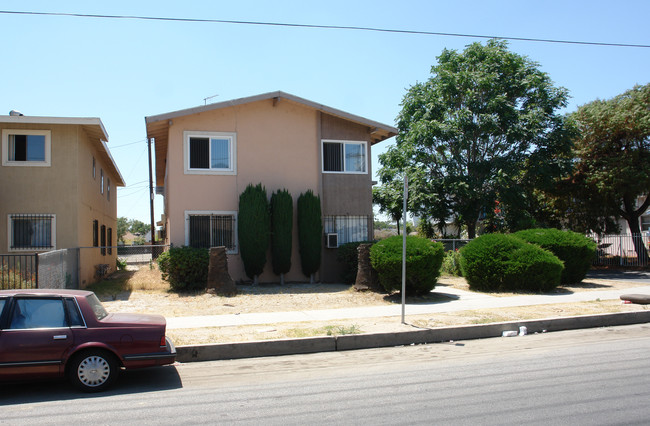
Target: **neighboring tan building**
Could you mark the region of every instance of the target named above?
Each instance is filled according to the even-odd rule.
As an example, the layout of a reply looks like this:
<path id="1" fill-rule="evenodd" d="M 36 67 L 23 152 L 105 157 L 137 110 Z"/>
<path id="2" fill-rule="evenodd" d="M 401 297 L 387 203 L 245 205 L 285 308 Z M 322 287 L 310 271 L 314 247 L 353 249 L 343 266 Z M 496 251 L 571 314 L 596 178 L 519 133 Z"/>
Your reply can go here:
<path id="1" fill-rule="evenodd" d="M 373 234 L 371 146 L 397 134 L 395 128 L 281 92 L 265 94 L 152 116 L 146 118 L 147 136 L 155 140 L 157 192 L 164 195 L 164 242 L 179 246 L 226 246 L 229 254 L 229 269 L 233 280 L 246 280 L 237 242 L 237 216 L 239 197 L 247 185 L 263 183 L 269 196 L 276 190 L 287 189 L 292 195 L 294 202 L 294 220 L 292 269 L 284 278 L 289 281 L 304 281 L 308 278 L 301 273 L 295 205 L 300 194 L 310 189 L 321 198 L 324 233 L 323 238 L 323 253 L 319 279 L 324 282 L 338 281 L 337 244 L 371 239 Z M 260 281 L 271 282 L 280 280 L 272 272 L 270 254 Z"/>
<path id="2" fill-rule="evenodd" d="M 44 252 L 66 248 L 91 247 L 80 251 L 79 259 L 78 286 L 83 287 L 97 279 L 97 265 L 109 265 L 101 270 L 108 273 L 116 268 L 116 250 L 100 247 L 117 245 L 117 187 L 124 186 L 124 181 L 106 145 L 108 136 L 100 118 L 40 117 L 23 116 L 13 112 L 8 116 L 0 116 L 0 127 L 2 148 L 0 157 L 0 254 Z"/>

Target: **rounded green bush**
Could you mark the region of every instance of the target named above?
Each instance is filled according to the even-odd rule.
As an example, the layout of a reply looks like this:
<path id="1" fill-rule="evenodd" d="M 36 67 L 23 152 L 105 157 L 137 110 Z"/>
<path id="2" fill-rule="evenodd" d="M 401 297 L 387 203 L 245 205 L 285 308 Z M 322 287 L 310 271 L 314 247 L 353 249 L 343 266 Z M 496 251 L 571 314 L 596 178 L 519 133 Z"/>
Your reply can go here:
<path id="1" fill-rule="evenodd" d="M 485 291 L 534 291 L 547 292 L 558 286 L 563 268 L 562 262 L 550 252 L 536 245 L 530 244 L 512 235 L 498 234 L 487 234 L 473 240 L 460 250 L 461 256 L 460 261 L 462 273 L 472 290 Z"/>
<path id="2" fill-rule="evenodd" d="M 189 247 L 173 247 L 161 254 L 157 260 L 159 268 L 162 274 L 162 278 L 168 281 L 172 290 L 177 291 L 189 291 L 205 289 L 207 285 L 207 280 L 209 264 L 209 250 Z"/>
<path id="3" fill-rule="evenodd" d="M 435 243 L 429 240 L 413 236 L 408 236 L 406 254 L 406 294 L 425 294 L 434 289 L 440 273 L 444 251 L 442 243 Z M 387 292 L 401 291 L 402 281 L 402 260 L 403 236 L 394 236 L 380 241 L 372 246 L 370 250 L 371 265 L 378 273 L 380 282 Z"/>
<path id="4" fill-rule="evenodd" d="M 556 229 L 530 229 L 517 232 L 514 235 L 528 242 L 539 246 L 550 251 L 563 261 L 565 269 L 563 271 L 561 279 L 561 283 L 566 284 L 581 282 L 585 277 L 596 255 L 597 244 L 592 240 L 581 234 L 570 231 L 563 231 Z"/>

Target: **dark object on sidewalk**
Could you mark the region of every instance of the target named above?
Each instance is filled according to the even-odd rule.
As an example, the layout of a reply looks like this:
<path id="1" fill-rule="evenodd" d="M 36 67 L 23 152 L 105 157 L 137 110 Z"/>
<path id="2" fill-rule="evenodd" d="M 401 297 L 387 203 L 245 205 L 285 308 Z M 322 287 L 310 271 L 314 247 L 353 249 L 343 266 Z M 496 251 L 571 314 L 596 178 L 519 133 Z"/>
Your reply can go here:
<path id="1" fill-rule="evenodd" d="M 378 292 L 383 292 L 379 284 L 377 273 L 371 266 L 370 261 L 370 248 L 373 244 L 360 244 L 358 248 L 358 263 L 357 274 L 354 288 L 358 291 L 370 290 Z"/>
<path id="2" fill-rule="evenodd" d="M 207 289 L 214 289 L 215 294 L 230 296 L 237 294 L 237 288 L 228 271 L 227 256 L 225 247 L 212 247 L 210 250 L 209 266 L 207 284 Z"/>
<path id="3" fill-rule="evenodd" d="M 650 304 L 650 294 L 625 294 L 620 296 L 620 299 L 626 302 L 628 302 L 638 304 Z"/>

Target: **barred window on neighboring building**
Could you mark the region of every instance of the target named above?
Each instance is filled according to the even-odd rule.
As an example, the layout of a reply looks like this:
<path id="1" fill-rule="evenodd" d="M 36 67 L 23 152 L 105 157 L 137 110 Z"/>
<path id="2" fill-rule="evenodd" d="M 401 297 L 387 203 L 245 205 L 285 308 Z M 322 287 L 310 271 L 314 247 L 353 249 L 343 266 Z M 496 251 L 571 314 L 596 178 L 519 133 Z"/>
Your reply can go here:
<path id="1" fill-rule="evenodd" d="M 112 249 L 113 241 L 112 232 L 112 228 L 108 228 L 107 235 L 107 250 L 109 255 L 112 255 Z"/>
<path id="2" fill-rule="evenodd" d="M 10 233 L 9 231 L 10 247 L 11 250 L 50 250 L 55 248 L 55 234 L 56 230 L 54 214 L 11 214 L 9 217 Z"/>
<path id="3" fill-rule="evenodd" d="M 338 235 L 338 241 L 339 245 L 351 242 L 368 241 L 369 239 L 368 216 L 324 216 L 324 234 L 335 233 Z"/>
<path id="4" fill-rule="evenodd" d="M 101 253 L 104 257 L 106 254 L 106 227 L 107 226 L 103 225 L 101 227 L 101 232 L 100 236 L 101 240 L 101 246 L 100 251 L 101 249 Z"/>
<path id="5" fill-rule="evenodd" d="M 226 247 L 228 253 L 237 253 L 236 230 L 236 217 L 235 213 L 197 213 L 186 213 L 186 241 L 188 246 L 199 248 L 206 248 L 223 246 Z"/>
<path id="6" fill-rule="evenodd" d="M 93 240 L 93 247 L 98 247 L 99 243 L 99 225 L 97 220 L 93 220 L 93 226 L 92 230 Z"/>

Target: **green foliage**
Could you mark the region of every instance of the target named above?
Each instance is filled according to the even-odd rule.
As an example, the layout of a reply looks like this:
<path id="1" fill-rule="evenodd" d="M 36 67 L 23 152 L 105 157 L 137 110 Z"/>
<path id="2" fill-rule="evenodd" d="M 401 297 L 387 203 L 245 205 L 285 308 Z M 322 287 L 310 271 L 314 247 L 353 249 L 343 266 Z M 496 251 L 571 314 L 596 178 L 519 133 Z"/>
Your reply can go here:
<path id="1" fill-rule="evenodd" d="M 443 259 L 442 268 L 442 272 L 449 275 L 458 276 L 462 276 L 462 271 L 460 267 L 460 254 L 459 250 L 451 250 L 446 252 Z"/>
<path id="2" fill-rule="evenodd" d="M 189 291 L 205 289 L 207 284 L 207 280 L 209 264 L 209 250 L 189 247 L 172 247 L 167 251 L 162 253 L 157 259 L 158 267 L 162 274 L 162 278 L 170 283 L 171 289 L 175 291 Z"/>
<path id="3" fill-rule="evenodd" d="M 581 234 L 570 231 L 564 231 L 552 229 L 531 229 L 517 232 L 515 236 L 548 250 L 564 262 L 564 269 L 562 273 L 561 280 L 562 284 L 576 283 L 581 282 L 589 269 L 596 254 L 597 244 L 592 240 Z"/>
<path id="4" fill-rule="evenodd" d="M 370 241 L 363 241 L 359 242 L 353 242 L 340 245 L 337 250 L 337 260 L 342 266 L 341 278 L 342 283 L 351 284 L 355 283 L 358 269 L 358 248 L 360 244 L 373 243 Z"/>
<path id="5" fill-rule="evenodd" d="M 273 271 L 277 275 L 289 272 L 291 267 L 293 216 L 293 198 L 287 190 L 278 191 L 272 194 L 270 202 L 271 222 L 271 247 Z"/>
<path id="6" fill-rule="evenodd" d="M 406 239 L 407 243 L 406 252 L 406 293 L 419 295 L 425 294 L 433 290 L 439 276 L 444 252 L 443 244 L 410 235 Z M 402 281 L 402 263 L 403 237 L 393 236 L 378 242 L 371 247 L 370 254 L 372 267 L 377 270 L 380 282 L 387 292 L 401 291 Z"/>
<path id="7" fill-rule="evenodd" d="M 425 218 L 422 218 L 419 222 L 416 228 L 418 235 L 424 238 L 431 239 L 435 238 L 436 234 L 435 229 L 431 222 Z"/>
<path id="8" fill-rule="evenodd" d="M 569 169 L 570 133 L 564 117 L 558 113 L 567 103 L 568 95 L 566 89 L 554 87 L 549 76 L 538 69 L 538 64 L 523 56 L 508 51 L 506 42 L 491 40 L 485 44 L 473 43 L 462 52 L 443 50 L 429 80 L 411 86 L 404 98 L 398 120 L 397 144 L 378 157 L 382 166 L 378 172 L 382 186 L 396 187 L 404 173 L 409 177 L 409 211 L 434 219 L 440 227 L 448 217 L 455 216 L 467 227 L 469 237 L 474 238 L 476 223 L 480 214 L 494 211 L 495 200 L 501 201 L 505 224 L 530 223 L 530 217 L 537 209 L 536 198 L 531 196 L 534 188 L 549 186 Z"/>
<path id="9" fill-rule="evenodd" d="M 141 245 L 146 244 L 144 237 L 151 229 L 151 225 L 135 219 L 129 219 L 125 217 L 119 217 L 117 220 L 117 240 L 119 241 L 123 240 L 124 235 L 128 232 L 141 235 L 134 242 L 135 245 Z"/>
<path id="10" fill-rule="evenodd" d="M 610 100 L 596 100 L 579 108 L 571 117 L 575 123 L 579 133 L 575 141 L 575 155 L 577 159 L 574 174 L 571 179 L 575 189 L 567 197 L 581 199 L 588 208 L 579 212 L 589 211 L 589 206 L 598 216 L 613 214 L 627 220 L 631 234 L 640 234 L 639 218 L 650 206 L 650 198 L 647 191 L 650 186 L 650 83 L 643 86 L 637 86 Z M 640 240 L 634 244 L 640 260 L 648 257 L 647 250 Z M 636 205 L 639 197 L 643 200 L 640 205 Z M 593 221 L 593 214 L 585 216 Z"/>
<path id="11" fill-rule="evenodd" d="M 116 258 L 116 268 L 119 270 L 126 270 L 127 264 L 126 260 L 122 260 L 118 258 Z"/>
<path id="12" fill-rule="evenodd" d="M 303 274 L 310 276 L 319 270 L 320 266 L 323 235 L 320 197 L 316 196 L 310 189 L 307 192 L 300 195 L 297 201 L 297 213 L 299 240 L 299 250 L 301 258 L 301 266 Z"/>
<path id="13" fill-rule="evenodd" d="M 270 220 L 268 200 L 265 188 L 264 188 L 261 183 L 255 186 L 249 184 L 239 198 L 238 226 L 238 233 L 240 253 L 245 270 L 247 276 L 252 279 L 260 275 L 263 271 L 267 260 L 266 256 L 270 238 Z"/>
<path id="14" fill-rule="evenodd" d="M 486 234 L 471 241 L 460 250 L 461 256 L 460 260 L 462 273 L 472 290 L 483 291 L 533 291 L 548 292 L 559 285 L 563 266 L 562 262 L 550 252 L 536 245 L 530 244 L 512 235 L 500 234 Z"/>

